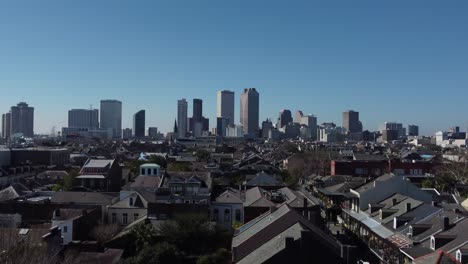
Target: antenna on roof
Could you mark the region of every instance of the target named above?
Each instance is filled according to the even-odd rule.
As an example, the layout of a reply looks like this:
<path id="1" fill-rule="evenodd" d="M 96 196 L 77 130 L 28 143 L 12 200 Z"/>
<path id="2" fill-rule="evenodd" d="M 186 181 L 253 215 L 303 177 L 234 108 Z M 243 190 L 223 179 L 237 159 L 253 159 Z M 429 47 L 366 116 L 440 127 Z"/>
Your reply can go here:
<path id="1" fill-rule="evenodd" d="M 92 108 L 92 104 L 90 104 L 90 110 L 94 109 Z"/>

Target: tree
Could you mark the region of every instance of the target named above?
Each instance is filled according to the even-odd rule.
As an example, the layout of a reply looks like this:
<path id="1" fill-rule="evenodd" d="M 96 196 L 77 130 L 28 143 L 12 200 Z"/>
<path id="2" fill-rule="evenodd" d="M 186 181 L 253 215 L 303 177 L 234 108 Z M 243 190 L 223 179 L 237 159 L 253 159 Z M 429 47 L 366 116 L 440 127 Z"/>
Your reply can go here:
<path id="1" fill-rule="evenodd" d="M 211 155 L 209 151 L 202 149 L 198 149 L 200 150 L 197 150 L 195 155 L 198 161 L 210 162 Z"/>
<path id="2" fill-rule="evenodd" d="M 131 229 L 130 236 L 136 248 L 137 253 L 143 249 L 143 248 L 147 247 L 156 243 L 156 231 L 152 225 L 150 224 L 140 224 L 135 226 Z"/>
<path id="3" fill-rule="evenodd" d="M 115 224 L 99 224 L 99 225 L 93 228 L 90 235 L 93 239 L 99 242 L 103 243 L 108 241 L 118 234 L 122 229 L 119 225 Z"/>
<path id="4" fill-rule="evenodd" d="M 173 162 L 175 163 L 170 163 L 168 166 L 168 171 L 179 172 L 188 172 L 192 171 L 192 170 L 191 166 L 187 163 L 183 162 Z"/>
<path id="5" fill-rule="evenodd" d="M 435 186 L 438 190 L 452 193 L 456 192 L 456 188 L 458 184 L 464 184 L 468 183 L 468 153 L 463 153 L 465 154 L 459 156 L 458 160 L 444 160 L 442 164 L 436 169 L 435 174 Z"/>
<path id="6" fill-rule="evenodd" d="M 223 248 L 222 249 L 218 249 L 215 253 L 208 255 L 202 256 L 198 259 L 196 264 L 218 264 L 229 263 L 229 261 L 231 257 L 231 255 L 229 251 Z"/>
<path id="7" fill-rule="evenodd" d="M 75 169 L 72 169 L 64 179 L 63 184 L 63 190 L 67 191 L 76 185 L 76 178 L 79 174 L 79 171 Z"/>
<path id="8" fill-rule="evenodd" d="M 176 264 L 181 263 L 182 259 L 182 253 L 173 245 L 164 242 L 151 246 L 146 246 L 139 252 L 137 256 L 128 259 L 123 262 L 123 264 L 145 264 L 149 263 L 154 264 Z"/>
<path id="9" fill-rule="evenodd" d="M 176 217 L 174 221 L 167 221 L 161 224 L 158 229 L 158 234 L 164 238 L 168 243 L 176 245 L 181 250 L 187 254 L 198 255 L 205 254 L 222 247 L 229 247 L 228 242 L 232 238 L 231 234 L 226 233 L 212 225 L 205 216 L 197 215 L 181 215 Z"/>

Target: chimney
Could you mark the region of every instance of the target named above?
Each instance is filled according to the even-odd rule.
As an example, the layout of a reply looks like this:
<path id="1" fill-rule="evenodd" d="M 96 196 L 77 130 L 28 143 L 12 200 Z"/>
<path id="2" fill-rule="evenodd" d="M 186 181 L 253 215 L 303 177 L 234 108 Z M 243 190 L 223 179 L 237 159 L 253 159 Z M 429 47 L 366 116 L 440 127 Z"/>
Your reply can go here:
<path id="1" fill-rule="evenodd" d="M 411 210 L 411 203 L 406 203 L 406 212 L 412 211 Z"/>
<path id="2" fill-rule="evenodd" d="M 449 218 L 446 216 L 444 216 L 442 220 L 443 222 L 443 231 L 447 231 L 450 227 L 450 225 Z"/>
<path id="3" fill-rule="evenodd" d="M 394 198 L 392 200 L 392 205 L 395 206 L 397 204 L 397 200 L 398 199 Z"/>
<path id="4" fill-rule="evenodd" d="M 286 237 L 285 240 L 285 245 L 286 249 L 291 249 L 293 246 L 294 242 L 294 238 L 292 237 Z"/>
<path id="5" fill-rule="evenodd" d="M 61 216 L 60 211 L 60 209 L 55 209 L 53 214 L 53 218 L 57 218 Z"/>

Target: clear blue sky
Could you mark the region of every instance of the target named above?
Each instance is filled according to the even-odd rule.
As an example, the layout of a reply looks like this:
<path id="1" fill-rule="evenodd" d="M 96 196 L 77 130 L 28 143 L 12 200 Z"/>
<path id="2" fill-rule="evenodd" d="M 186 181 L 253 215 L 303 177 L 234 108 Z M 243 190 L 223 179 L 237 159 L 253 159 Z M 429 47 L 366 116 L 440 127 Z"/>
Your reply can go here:
<path id="1" fill-rule="evenodd" d="M 72 108 L 98 107 L 100 99 L 118 99 L 123 101 L 123 127 L 132 127 L 132 115 L 140 109 L 147 109 L 147 126 L 157 126 L 165 132 L 172 128 L 176 112 L 177 99 L 185 97 L 191 102 L 194 97 L 204 99 L 204 113 L 215 126 L 216 90 L 227 89 L 236 91 L 236 120 L 239 118 L 239 94 L 244 87 L 255 87 L 260 91 L 261 119 L 276 118 L 282 108 L 317 114 L 320 123 L 331 120 L 341 125 L 341 112 L 349 108 L 360 111 L 364 128 L 377 129 L 385 120 L 419 124 L 425 135 L 455 124 L 465 127 L 468 120 L 468 1 L 437 0 L 345 1 L 251 1 L 190 0 L 184 1 L 57 0 L 39 1 L 10 0 L 0 2 L 0 112 L 7 112 L 10 106 L 24 100 L 36 108 L 35 132 L 50 132 L 52 126 L 61 127 L 67 124 L 67 111 Z"/>

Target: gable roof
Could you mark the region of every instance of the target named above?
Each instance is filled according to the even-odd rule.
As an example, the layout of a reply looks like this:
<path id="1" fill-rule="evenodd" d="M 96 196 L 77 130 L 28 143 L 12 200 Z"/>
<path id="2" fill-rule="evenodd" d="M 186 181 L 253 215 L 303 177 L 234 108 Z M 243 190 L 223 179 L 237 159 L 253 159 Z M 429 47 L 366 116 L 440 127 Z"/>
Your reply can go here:
<path id="1" fill-rule="evenodd" d="M 136 177 L 134 182 L 130 185 L 132 189 L 133 188 L 156 188 L 160 187 L 161 181 L 162 180 L 161 177 L 157 176 L 149 176 L 141 175 L 137 177 Z"/>
<path id="2" fill-rule="evenodd" d="M 242 204 L 243 202 L 239 196 L 239 192 L 238 191 L 236 192 L 231 189 L 229 189 L 227 190 L 217 197 L 215 201 L 218 203 L 235 204 Z"/>
<path id="3" fill-rule="evenodd" d="M 300 228 L 311 231 L 321 239 L 323 245 L 329 248 L 334 252 L 338 252 L 340 249 L 339 243 L 311 223 L 297 212 L 289 207 L 286 203 L 282 206 L 273 212 L 271 211 L 266 213 L 237 229 L 232 241 L 233 255 L 234 262 L 238 262 L 264 245 L 282 233 L 295 226 L 295 228 Z M 275 254 L 277 252 L 268 252 L 271 254 Z M 295 225 L 300 223 L 300 226 Z"/>
<path id="4" fill-rule="evenodd" d="M 90 192 L 80 192 L 62 191 L 60 192 L 56 192 L 52 195 L 51 202 L 54 203 L 63 203 L 86 204 L 93 204 L 108 205 L 112 204 L 114 199 L 115 199 L 120 195 L 117 193 L 112 193 Z"/>
<path id="5" fill-rule="evenodd" d="M 421 257 L 414 260 L 413 263 L 416 264 L 458 264 L 459 262 L 447 253 L 443 251 L 439 250 L 427 255 Z"/>
<path id="6" fill-rule="evenodd" d="M 272 186 L 283 186 L 283 183 L 276 179 L 275 176 L 267 174 L 266 173 L 262 171 L 263 172 L 259 173 L 252 179 L 245 184 L 248 186 L 265 186 L 263 187 Z"/>

